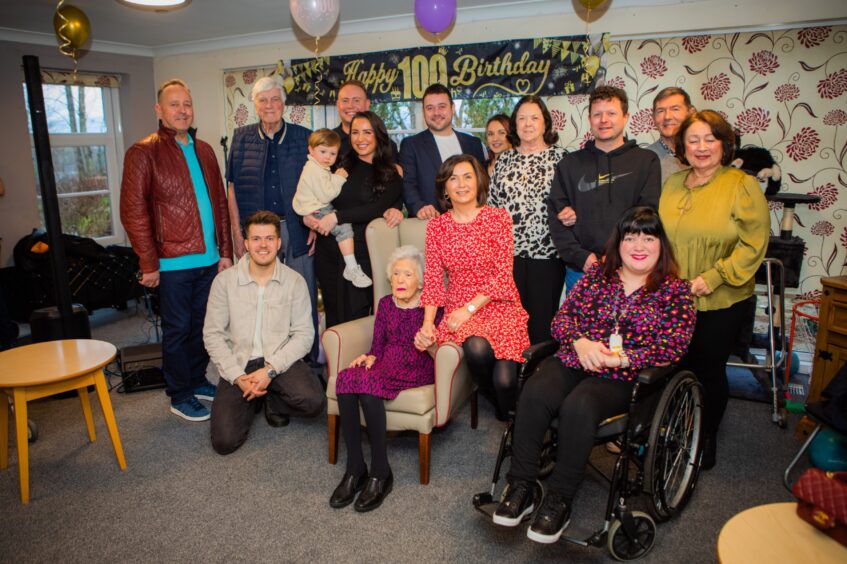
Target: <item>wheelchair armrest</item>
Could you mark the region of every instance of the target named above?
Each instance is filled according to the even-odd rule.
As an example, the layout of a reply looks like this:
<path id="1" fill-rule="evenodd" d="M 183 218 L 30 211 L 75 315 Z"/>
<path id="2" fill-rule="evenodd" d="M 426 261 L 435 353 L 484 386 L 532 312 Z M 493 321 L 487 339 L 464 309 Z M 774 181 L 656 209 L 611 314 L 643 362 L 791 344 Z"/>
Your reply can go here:
<path id="1" fill-rule="evenodd" d="M 560 346 L 558 342 L 554 340 L 548 340 L 531 346 L 523 351 L 522 356 L 526 360 L 521 369 L 518 384 L 519 389 L 522 388 L 523 384 L 533 373 L 540 362 L 556 352 Z"/>
<path id="2" fill-rule="evenodd" d="M 554 340 L 548 340 L 531 346 L 523 351 L 522 356 L 528 362 L 537 362 L 556 352 L 559 347 L 559 343 Z"/>
<path id="3" fill-rule="evenodd" d="M 676 365 L 669 365 L 665 366 L 655 366 L 643 369 L 639 372 L 638 379 L 639 382 L 646 385 L 651 385 L 664 379 L 673 374 L 677 369 Z"/>

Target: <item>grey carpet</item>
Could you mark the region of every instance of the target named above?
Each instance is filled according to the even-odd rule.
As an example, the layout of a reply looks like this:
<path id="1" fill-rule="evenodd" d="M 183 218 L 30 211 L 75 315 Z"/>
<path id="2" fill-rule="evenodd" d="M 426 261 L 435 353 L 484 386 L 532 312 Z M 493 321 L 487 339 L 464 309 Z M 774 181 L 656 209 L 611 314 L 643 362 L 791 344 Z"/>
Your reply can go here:
<path id="1" fill-rule="evenodd" d="M 168 413 L 168 401 L 162 390 L 125 394 L 111 392 L 128 465 L 124 473 L 118 469 L 99 407 L 95 401 L 96 443 L 88 443 L 78 398 L 32 402 L 29 413 L 40 429 L 40 438 L 30 446 L 30 505 L 20 505 L 14 436 L 10 436 L 10 466 L 0 474 L 0 562 L 184 562 L 188 561 L 299 562 L 362 562 L 539 561 L 604 562 L 610 559 L 606 550 L 563 543 L 546 547 L 525 539 L 525 527 L 506 529 L 495 526 L 472 508 L 471 495 L 488 487 L 502 427 L 486 402 L 481 401 L 479 429 L 469 428 L 469 406 L 432 438 L 432 476 L 430 486 L 419 485 L 417 437 L 400 436 L 389 439 L 389 454 L 396 486 L 382 507 L 369 515 L 329 508 L 328 497 L 343 473 L 343 445 L 338 466 L 327 464 L 326 419 L 294 419 L 289 427 L 274 430 L 258 415 L 246 445 L 230 456 L 217 456 L 210 447 L 208 423 L 187 423 Z M 731 399 L 720 438 L 717 467 L 702 475 L 690 505 L 678 518 L 659 526 L 655 548 L 642 562 L 715 562 L 719 529 L 732 515 L 755 505 L 792 499 L 781 485 L 781 473 L 799 446 L 793 437 L 794 418 L 786 431 L 771 423 L 768 405 Z M 589 474 L 577 499 L 571 527 L 588 531 L 600 526 L 606 493 L 603 482 Z M 94 337 L 126 345 L 143 341 L 148 331 L 133 311 L 115 314 L 108 324 L 94 324 Z M 593 455 L 604 465 L 611 458 L 599 447 Z"/>

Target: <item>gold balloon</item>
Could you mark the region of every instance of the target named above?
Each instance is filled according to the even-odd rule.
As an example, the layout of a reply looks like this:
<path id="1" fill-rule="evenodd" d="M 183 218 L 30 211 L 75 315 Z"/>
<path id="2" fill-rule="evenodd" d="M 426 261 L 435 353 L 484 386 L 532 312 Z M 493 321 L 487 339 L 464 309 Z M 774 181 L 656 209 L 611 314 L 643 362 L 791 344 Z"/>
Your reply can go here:
<path id="1" fill-rule="evenodd" d="M 65 5 L 54 14 L 53 21 L 54 29 L 57 36 L 61 43 L 60 49 L 65 50 L 76 50 L 81 48 L 86 42 L 90 36 L 91 32 L 90 23 L 85 13 L 77 7 L 70 5 Z"/>
<path id="2" fill-rule="evenodd" d="M 606 0 L 579 0 L 580 4 L 581 4 L 586 8 L 590 10 L 595 9 L 601 6 Z"/>

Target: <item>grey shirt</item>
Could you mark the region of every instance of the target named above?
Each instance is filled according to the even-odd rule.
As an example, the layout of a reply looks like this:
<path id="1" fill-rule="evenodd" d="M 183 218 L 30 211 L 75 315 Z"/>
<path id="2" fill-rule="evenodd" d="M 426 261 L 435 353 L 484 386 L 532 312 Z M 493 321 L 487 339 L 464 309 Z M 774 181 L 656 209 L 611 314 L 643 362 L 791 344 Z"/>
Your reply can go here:
<path id="1" fill-rule="evenodd" d="M 244 368 L 252 354 L 259 297 L 259 286 L 249 275 L 249 257 L 245 257 L 234 266 L 218 274 L 212 285 L 207 306 L 203 335 L 206 348 L 221 376 L 231 383 L 244 374 Z M 305 280 L 296 272 L 276 260 L 274 274 L 265 286 L 261 326 L 263 357 L 279 373 L 285 372 L 297 361 L 309 353 L 314 339 L 310 297 Z"/>
<path id="2" fill-rule="evenodd" d="M 659 158 L 661 170 L 661 181 L 663 186 L 669 176 L 676 172 L 690 168 L 686 165 L 683 165 L 679 160 L 666 146 L 661 138 L 652 144 L 647 146 L 646 149 L 653 151 Z"/>

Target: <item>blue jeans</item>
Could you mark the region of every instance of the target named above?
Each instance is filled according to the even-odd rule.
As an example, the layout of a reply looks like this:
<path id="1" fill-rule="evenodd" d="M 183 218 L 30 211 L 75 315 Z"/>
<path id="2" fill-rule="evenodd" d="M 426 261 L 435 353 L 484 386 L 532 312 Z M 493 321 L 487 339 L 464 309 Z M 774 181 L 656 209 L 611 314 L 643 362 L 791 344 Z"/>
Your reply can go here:
<path id="1" fill-rule="evenodd" d="M 171 399 L 172 404 L 184 402 L 191 398 L 196 387 L 207 383 L 206 370 L 209 359 L 203 340 L 203 327 L 210 288 L 217 273 L 217 263 L 207 267 L 161 272 L 159 288 L 160 310 L 162 329 L 162 338 L 163 370 L 167 385 L 167 394 Z"/>
<path id="2" fill-rule="evenodd" d="M 294 257 L 291 247 L 291 239 L 284 220 L 280 223 L 280 231 L 282 242 L 278 256 L 281 262 L 298 273 L 305 279 L 309 292 L 311 301 L 313 322 L 315 333 L 315 338 L 308 359 L 315 363 L 318 359 L 319 345 L 318 312 L 317 309 L 317 288 L 316 277 L 314 267 L 314 256 L 309 256 L 307 252 L 298 257 Z"/>
<path id="3" fill-rule="evenodd" d="M 582 278 L 584 274 L 582 271 L 574 270 L 567 266 L 565 280 L 566 292 L 570 292 L 571 288 Z"/>

